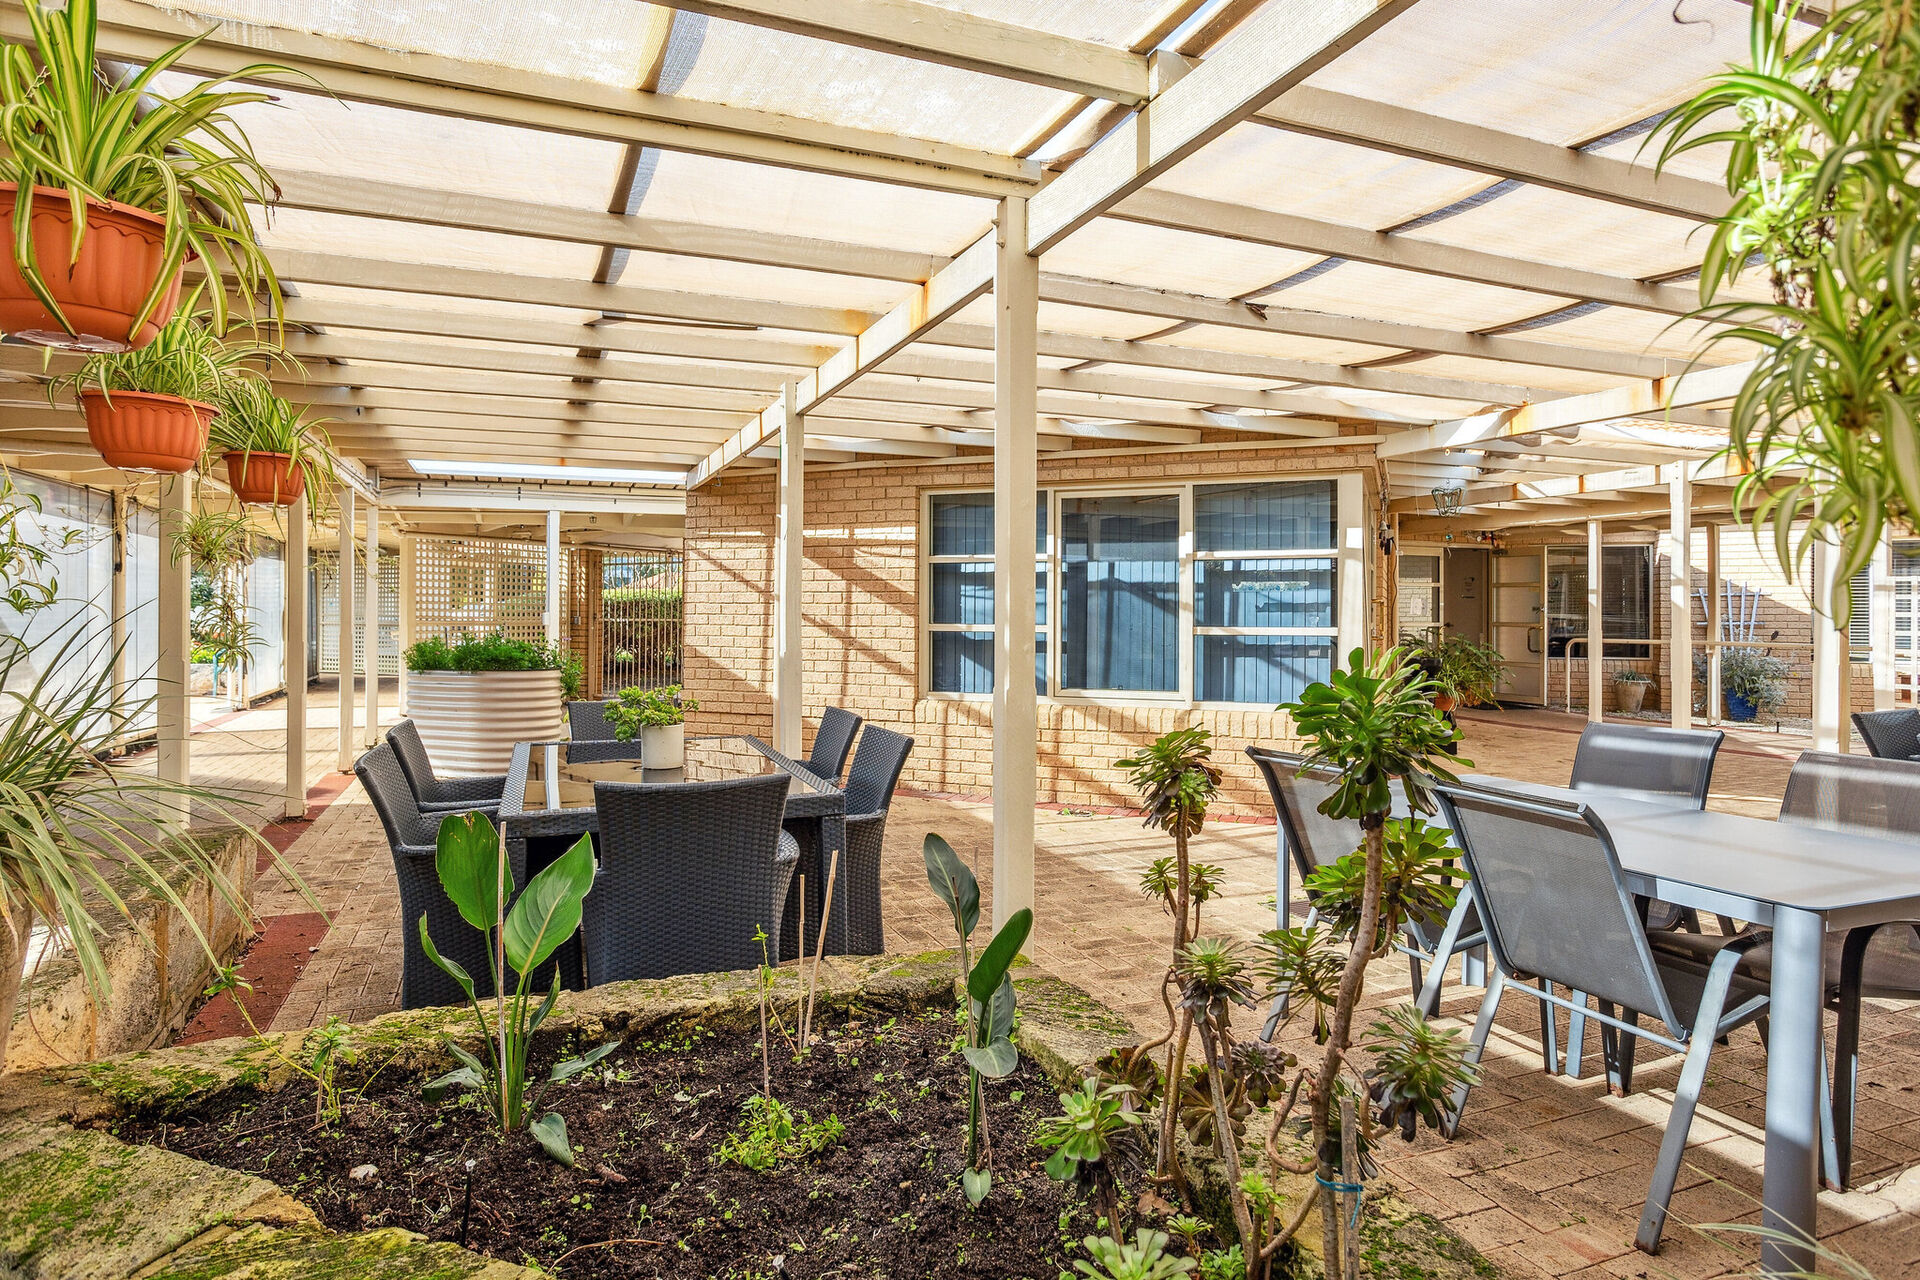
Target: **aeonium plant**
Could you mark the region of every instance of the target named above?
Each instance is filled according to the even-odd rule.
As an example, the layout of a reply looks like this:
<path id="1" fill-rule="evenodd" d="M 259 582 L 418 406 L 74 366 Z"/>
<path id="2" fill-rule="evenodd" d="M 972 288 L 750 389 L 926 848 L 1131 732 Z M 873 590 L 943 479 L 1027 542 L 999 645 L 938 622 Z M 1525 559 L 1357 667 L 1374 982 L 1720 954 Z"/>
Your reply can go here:
<path id="1" fill-rule="evenodd" d="M 445 816 L 437 833 L 436 868 L 441 885 L 466 922 L 489 935 L 493 1008 L 483 1006 L 471 974 L 436 949 L 424 913 L 417 925 L 426 956 L 458 984 L 469 1003 L 485 1052 L 483 1057 L 449 1040 L 446 1047 L 461 1065 L 426 1086 L 431 1096 L 457 1086 L 476 1090 L 503 1134 L 527 1129 L 553 1160 L 570 1167 L 575 1161 L 563 1117 L 554 1111 L 535 1117 L 547 1089 L 583 1071 L 618 1048 L 618 1040 L 603 1044 L 583 1055 L 557 1062 L 537 1089 L 528 1086 L 527 1061 L 532 1037 L 555 1007 L 561 990 L 557 967 L 545 998 L 535 1006 L 530 985 L 532 975 L 580 925 L 583 899 L 592 886 L 594 865 L 591 836 L 583 835 L 562 857 L 532 877 L 508 910 L 515 888 L 499 833 L 483 812 Z"/>

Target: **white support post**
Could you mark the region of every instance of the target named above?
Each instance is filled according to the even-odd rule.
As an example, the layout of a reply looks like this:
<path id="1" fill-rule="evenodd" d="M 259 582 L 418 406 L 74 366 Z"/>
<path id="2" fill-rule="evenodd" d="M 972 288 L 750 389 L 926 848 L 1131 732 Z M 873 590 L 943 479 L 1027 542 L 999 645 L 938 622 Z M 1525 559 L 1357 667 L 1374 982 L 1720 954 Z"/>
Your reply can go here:
<path id="1" fill-rule="evenodd" d="M 399 532 L 398 591 L 398 646 L 401 656 L 398 666 L 398 713 L 403 717 L 408 714 L 408 673 L 405 658 L 406 651 L 415 641 L 416 545 L 414 535 L 406 532 Z"/>
<path id="2" fill-rule="evenodd" d="M 994 567 L 994 666 L 992 776 L 993 826 L 993 923 L 997 930 L 1019 909 L 1032 907 L 1034 892 L 1035 805 L 1037 797 L 1037 700 L 1034 680 L 1036 604 L 1033 588 L 1037 522 L 1037 460 L 1036 453 L 1038 260 L 1028 253 L 1028 202 L 1022 197 L 1003 198 L 996 225 L 995 302 Z"/>
<path id="3" fill-rule="evenodd" d="M 1594 518 L 1587 522 L 1587 704 L 1589 723 L 1602 723 L 1605 717 L 1604 691 L 1603 544 L 1603 522 Z"/>
<path id="4" fill-rule="evenodd" d="M 157 735 L 157 776 L 160 781 L 184 786 L 190 782 L 191 699 L 189 694 L 191 561 L 185 546 L 175 541 L 192 509 L 193 477 L 189 474 L 162 479 L 160 487 L 160 522 L 162 545 L 158 582 Z M 165 799 L 167 825 L 184 830 L 190 814 L 186 799 Z"/>
<path id="5" fill-rule="evenodd" d="M 774 748 L 784 754 L 799 758 L 803 734 L 804 675 L 803 652 L 804 483 L 805 419 L 797 410 L 796 387 L 790 382 L 784 389 L 784 420 L 779 441 L 776 534 L 774 553 L 775 581 L 774 639 L 772 691 Z"/>
<path id="6" fill-rule="evenodd" d="M 560 532 L 560 513 L 557 508 L 546 512 L 545 531 L 545 595 L 543 619 L 546 642 L 550 648 L 558 648 L 562 640 L 561 617 L 561 599 L 562 559 Z"/>
<path id="7" fill-rule="evenodd" d="M 1707 678 L 1704 692 L 1707 724 L 1714 725 L 1720 724 L 1723 699 L 1722 668 L 1725 636 L 1724 605 L 1721 566 L 1721 542 L 1722 526 L 1716 522 L 1705 525 L 1706 547 L 1706 566 L 1705 589 L 1706 608 Z"/>
<path id="8" fill-rule="evenodd" d="M 131 644 L 127 610 L 127 568 L 126 563 L 129 492 L 115 489 L 112 493 L 112 522 L 111 573 L 109 592 L 109 642 L 112 665 L 112 702 L 114 711 L 116 746 L 123 735 L 118 725 L 119 717 L 124 714 L 130 685 Z"/>
<path id="9" fill-rule="evenodd" d="M 1876 550 L 1870 569 L 1869 633 L 1875 710 L 1887 710 L 1895 707 L 1897 682 L 1895 642 L 1896 589 L 1893 574 L 1893 553 L 1891 535 L 1887 533 Z"/>
<path id="10" fill-rule="evenodd" d="M 362 661 L 365 679 L 365 721 L 362 745 L 371 749 L 379 740 L 380 693 L 379 682 L 379 577 L 378 505 L 368 502 L 365 524 Z"/>
<path id="11" fill-rule="evenodd" d="M 1814 542 L 1812 579 L 1813 673 L 1812 703 L 1814 750 L 1845 753 L 1849 750 L 1848 714 L 1850 664 L 1849 645 L 1845 630 L 1835 625 L 1830 604 L 1840 561 L 1839 549 L 1822 538 Z"/>
<path id="12" fill-rule="evenodd" d="M 308 635 L 309 582 L 308 561 L 309 499 L 304 494 L 289 508 L 284 567 L 285 672 L 287 729 L 285 759 L 284 813 L 288 819 L 304 819 L 307 811 Z"/>
<path id="13" fill-rule="evenodd" d="M 1691 483 L 1685 463 L 1674 465 L 1669 487 L 1668 575 L 1669 631 L 1668 639 L 1670 722 L 1675 729 L 1691 728 L 1691 696 L 1692 650 L 1690 581 L 1691 503 Z"/>
<path id="14" fill-rule="evenodd" d="M 337 767 L 340 772 L 350 771 L 354 758 L 355 697 L 354 624 L 355 602 L 355 491 L 349 486 L 341 486 L 337 513 L 338 557 L 337 571 L 339 683 L 338 706 L 339 715 Z"/>

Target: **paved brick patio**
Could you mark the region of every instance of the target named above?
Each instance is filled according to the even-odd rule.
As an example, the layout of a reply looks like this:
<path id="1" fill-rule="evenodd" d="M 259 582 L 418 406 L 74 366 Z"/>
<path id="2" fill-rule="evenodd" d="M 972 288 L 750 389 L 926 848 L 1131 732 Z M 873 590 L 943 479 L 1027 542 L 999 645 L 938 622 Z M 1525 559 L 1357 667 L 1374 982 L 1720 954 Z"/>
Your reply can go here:
<path id="1" fill-rule="evenodd" d="M 1448 1144 L 1431 1135 L 1385 1151 L 1385 1175 L 1418 1206 L 1451 1223 L 1511 1276 L 1703 1277 L 1745 1271 L 1758 1251 L 1747 1236 L 1717 1243 L 1686 1225 L 1758 1219 L 1765 1056 L 1753 1030 L 1742 1030 L 1715 1060 L 1661 1257 L 1638 1255 L 1630 1244 L 1680 1062 L 1643 1046 L 1633 1097 L 1612 1099 L 1597 1082 L 1598 1046 L 1590 1036 L 1585 1080 L 1550 1077 L 1540 1071 L 1537 1005 L 1510 1000 L 1459 1138 Z M 1140 869 L 1163 850 L 1163 838 L 1131 817 L 1046 811 L 1038 825 L 1035 961 L 1084 985 L 1148 1029 L 1162 1016 L 1156 991 L 1168 939 L 1165 919 L 1135 888 Z M 390 862 L 372 809 L 355 784 L 327 806 L 290 847 L 289 858 L 332 920 L 272 1022 L 277 1029 L 313 1025 L 335 1014 L 355 1020 L 391 1009 L 397 987 L 399 934 Z M 1822 1237 L 1887 1280 L 1920 1270 L 1920 1171 L 1896 1172 L 1920 1162 L 1920 1016 L 1892 1007 L 1870 1011 L 1866 1027 L 1858 1151 L 1860 1190 L 1821 1198 Z M 943 833 L 991 889 L 990 809 L 976 799 L 901 795 L 890 820 L 884 873 L 890 950 L 911 951 L 946 945 L 947 927 L 926 887 L 918 848 L 926 831 Z M 1469 713 L 1465 753 L 1480 771 L 1564 782 L 1581 721 L 1551 712 Z M 1196 856 L 1225 867 L 1227 892 L 1212 911 L 1210 929 L 1245 939 L 1270 926 L 1274 838 L 1271 821 L 1214 823 L 1196 844 Z M 1712 806 L 1762 816 L 1774 814 L 1789 766 L 1805 739 L 1741 730 L 1720 754 Z M 254 712 L 195 740 L 205 770 L 254 776 L 238 746 L 272 741 L 272 708 Z M 266 918 L 311 910 L 276 874 L 264 878 L 258 910 Z M 1397 960 L 1374 968 L 1370 1003 L 1389 1004 L 1407 997 L 1407 968 Z M 1479 992 L 1450 987 L 1443 1014 L 1470 1023 Z M 317 776 L 332 760 L 333 729 L 311 730 Z"/>

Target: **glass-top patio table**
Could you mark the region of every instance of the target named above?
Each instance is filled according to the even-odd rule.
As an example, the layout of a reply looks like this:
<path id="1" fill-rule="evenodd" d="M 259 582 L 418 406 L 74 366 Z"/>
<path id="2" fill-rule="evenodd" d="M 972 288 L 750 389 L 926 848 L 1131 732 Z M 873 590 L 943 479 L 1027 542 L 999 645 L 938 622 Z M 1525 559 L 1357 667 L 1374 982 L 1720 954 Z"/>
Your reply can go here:
<path id="1" fill-rule="evenodd" d="M 786 823 L 812 827 L 801 841 L 803 853 L 797 874 L 806 876 L 806 918 L 810 934 L 819 920 L 826 868 L 833 852 L 845 850 L 845 795 L 841 789 L 752 736 L 687 737 L 682 768 L 646 769 L 637 740 L 628 759 L 571 760 L 569 742 L 528 742 L 515 744 L 499 814 L 510 865 L 517 885 L 559 856 L 584 833 L 599 835 L 593 789 L 596 782 L 660 784 L 721 781 L 784 772 L 790 778 L 785 808 Z M 835 955 L 843 950 L 829 920 L 827 951 Z M 836 919 L 844 920 L 843 895 L 836 889 Z M 609 744 L 595 741 L 595 756 L 603 756 Z"/>
<path id="2" fill-rule="evenodd" d="M 1649 802 L 1599 790 L 1577 790 L 1500 777 L 1470 774 L 1467 784 L 1587 806 L 1610 831 L 1630 891 L 1773 929 L 1773 956 L 1766 1098 L 1763 1223 L 1800 1241 L 1813 1240 L 1820 1150 L 1820 1069 L 1824 996 L 1822 945 L 1827 931 L 1920 917 L 1920 837 L 1906 841 Z M 1812 1271 L 1815 1259 L 1809 1246 L 1770 1239 L 1763 1243 L 1762 1269 L 1770 1274 Z"/>

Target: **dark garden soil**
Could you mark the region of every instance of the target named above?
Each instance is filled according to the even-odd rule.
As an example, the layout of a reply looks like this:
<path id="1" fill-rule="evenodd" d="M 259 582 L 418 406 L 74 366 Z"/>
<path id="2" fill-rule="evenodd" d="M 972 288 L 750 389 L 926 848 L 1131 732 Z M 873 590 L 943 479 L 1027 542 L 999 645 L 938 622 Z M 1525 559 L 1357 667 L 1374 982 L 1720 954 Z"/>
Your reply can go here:
<path id="1" fill-rule="evenodd" d="M 525 1132 L 502 1140 L 470 1098 L 428 1102 L 416 1081 L 373 1079 L 363 1096 L 347 1096 L 339 1121 L 316 1130 L 312 1089 L 303 1084 L 266 1097 L 245 1094 L 161 1125 L 126 1126 L 123 1136 L 270 1179 L 293 1193 L 338 1231 L 399 1226 L 515 1262 L 534 1262 L 565 1277 L 757 1277 L 1032 1278 L 1056 1280 L 1096 1222 L 1082 1194 L 1047 1177 L 1030 1137 L 1038 1119 L 1058 1112 L 1056 1092 L 1031 1065 L 988 1088 L 995 1171 L 992 1195 L 969 1209 L 958 1185 L 964 1158 L 964 1065 L 952 1048 L 952 1017 L 926 1013 L 915 1018 L 834 1026 L 804 1062 L 776 1052 L 773 1091 L 796 1114 L 839 1119 L 845 1134 L 813 1155 L 784 1158 L 764 1172 L 720 1159 L 721 1143 L 744 1128 L 743 1106 L 762 1081 L 758 1033 L 695 1031 L 686 1042 L 633 1044 L 549 1093 L 542 1108 L 562 1113 L 579 1160 L 573 1169 L 554 1163 Z"/>

